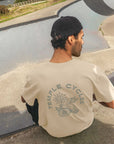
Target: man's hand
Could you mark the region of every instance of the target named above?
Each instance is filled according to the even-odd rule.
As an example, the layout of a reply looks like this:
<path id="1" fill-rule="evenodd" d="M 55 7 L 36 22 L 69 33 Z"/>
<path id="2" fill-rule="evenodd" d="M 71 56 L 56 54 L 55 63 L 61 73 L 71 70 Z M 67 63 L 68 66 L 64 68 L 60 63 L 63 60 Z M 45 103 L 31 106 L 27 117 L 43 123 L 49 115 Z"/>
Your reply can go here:
<path id="1" fill-rule="evenodd" d="M 26 103 L 25 98 L 24 100 L 23 96 L 21 96 L 21 101 L 24 103 Z"/>
<path id="2" fill-rule="evenodd" d="M 114 100 L 110 102 L 100 102 L 100 104 L 102 104 L 104 106 L 109 107 L 113 109 L 114 109 Z M 93 100 L 96 100 L 96 98 L 94 94 L 93 96 Z"/>
<path id="3" fill-rule="evenodd" d="M 105 102 L 105 104 L 109 107 L 114 109 L 114 100 L 108 103 Z"/>

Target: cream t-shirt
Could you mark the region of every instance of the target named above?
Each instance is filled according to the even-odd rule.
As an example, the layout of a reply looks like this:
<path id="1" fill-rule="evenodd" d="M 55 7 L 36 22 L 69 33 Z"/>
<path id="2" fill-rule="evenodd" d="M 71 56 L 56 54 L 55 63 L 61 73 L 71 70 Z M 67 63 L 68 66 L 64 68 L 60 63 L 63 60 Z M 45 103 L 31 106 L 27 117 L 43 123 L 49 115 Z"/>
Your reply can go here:
<path id="1" fill-rule="evenodd" d="M 57 137 L 63 137 L 75 134 L 80 132 L 87 128 L 92 124 L 94 117 L 93 109 L 92 105 L 93 99 L 93 93 L 95 94 L 98 101 L 101 102 L 111 102 L 114 98 L 114 88 L 110 81 L 109 80 L 101 70 L 96 66 L 92 64 L 82 61 L 81 60 L 77 58 L 73 58 L 73 59 L 67 62 L 63 63 L 56 63 L 46 62 L 39 64 L 38 65 L 35 69 L 32 69 L 30 74 L 27 78 L 27 83 L 26 83 L 23 95 L 28 104 L 33 105 L 34 99 L 37 98 L 39 103 L 39 125 L 43 127 L 50 135 Z"/>

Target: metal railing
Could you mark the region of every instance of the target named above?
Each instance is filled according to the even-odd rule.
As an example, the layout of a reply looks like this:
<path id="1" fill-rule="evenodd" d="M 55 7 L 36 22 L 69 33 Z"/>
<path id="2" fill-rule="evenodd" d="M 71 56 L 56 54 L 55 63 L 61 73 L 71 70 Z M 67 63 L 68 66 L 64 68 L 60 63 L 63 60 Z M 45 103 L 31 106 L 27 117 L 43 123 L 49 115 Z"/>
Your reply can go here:
<path id="1" fill-rule="evenodd" d="M 11 5 L 8 5 L 8 7 L 15 7 L 29 4 L 36 3 L 40 3 L 38 4 L 46 2 L 46 0 L 45 1 L 43 0 L 26 0 L 28 1 L 18 2 L 20 3 L 15 3 Z"/>

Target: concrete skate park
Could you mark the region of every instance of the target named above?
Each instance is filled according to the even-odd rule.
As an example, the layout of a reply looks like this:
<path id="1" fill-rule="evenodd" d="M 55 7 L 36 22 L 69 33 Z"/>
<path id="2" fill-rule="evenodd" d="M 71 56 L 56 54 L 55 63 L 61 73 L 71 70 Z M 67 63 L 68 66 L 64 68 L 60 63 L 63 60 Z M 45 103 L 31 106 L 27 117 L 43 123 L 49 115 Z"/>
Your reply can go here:
<path id="1" fill-rule="evenodd" d="M 65 138 L 58 139 L 54 138 L 49 135 L 40 127 L 35 126 L 32 121 L 31 117 L 27 111 L 25 105 L 21 102 L 20 97 L 22 94 L 24 86 L 26 80 L 26 76 L 30 71 L 31 68 L 35 68 L 36 65 L 42 61 L 48 60 L 52 56 L 53 50 L 50 41 L 51 40 L 50 33 L 51 28 L 54 21 L 59 17 L 67 15 L 71 15 L 77 17 L 81 22 L 84 28 L 84 44 L 81 59 L 95 64 L 99 66 L 108 76 L 113 84 L 114 80 L 114 16 L 114 0 L 76 0 L 68 0 L 64 2 L 41 10 L 0 24 L 0 99 L 0 133 L 1 137 L 0 140 L 0 144 L 11 143 L 16 143 L 14 144 L 23 143 L 46 143 L 70 144 L 74 143 L 79 144 L 113 144 L 114 138 L 114 110 L 103 106 L 96 101 L 93 102 L 95 116 L 95 120 L 93 124 L 90 128 L 83 132 L 79 134 Z"/>

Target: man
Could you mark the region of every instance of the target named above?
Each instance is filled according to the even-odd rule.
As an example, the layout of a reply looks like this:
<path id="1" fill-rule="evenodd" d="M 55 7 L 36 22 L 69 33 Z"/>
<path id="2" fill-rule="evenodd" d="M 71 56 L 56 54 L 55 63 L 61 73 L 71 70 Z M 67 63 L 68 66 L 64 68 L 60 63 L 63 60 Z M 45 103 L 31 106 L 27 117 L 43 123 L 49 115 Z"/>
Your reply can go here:
<path id="1" fill-rule="evenodd" d="M 96 98 L 99 102 L 105 102 L 106 105 L 114 109 L 114 88 L 108 79 L 102 71 L 96 66 L 80 60 L 79 57 L 81 53 L 83 43 L 83 37 L 84 35 L 81 23 L 75 17 L 69 16 L 65 16 L 67 17 L 62 17 L 56 21 L 53 25 L 51 33 L 52 39 L 52 45 L 54 48 L 54 53 L 50 61 L 42 63 L 36 67 L 36 69 L 32 71 L 30 75 L 25 86 L 25 90 L 22 99 L 22 101 L 26 100 L 28 104 L 33 105 L 35 99 L 38 99 L 39 107 L 39 125 L 43 127 L 50 135 L 57 137 L 63 137 L 75 134 L 80 132 L 88 128 L 92 123 L 94 119 L 93 107 L 92 106 L 93 98 L 93 94 L 95 94 Z"/>

